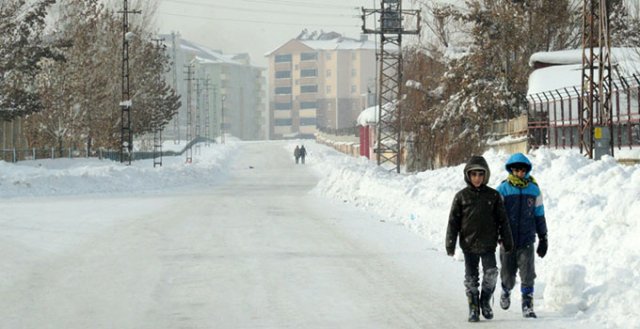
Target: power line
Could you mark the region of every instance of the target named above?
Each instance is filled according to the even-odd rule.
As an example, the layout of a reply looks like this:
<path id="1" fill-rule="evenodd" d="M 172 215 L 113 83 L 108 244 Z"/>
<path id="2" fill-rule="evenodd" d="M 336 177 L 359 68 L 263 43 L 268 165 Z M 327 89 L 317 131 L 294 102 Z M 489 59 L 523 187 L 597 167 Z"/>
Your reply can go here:
<path id="1" fill-rule="evenodd" d="M 272 6 L 284 5 L 290 7 L 292 6 L 297 7 L 313 8 L 326 9 L 338 9 L 342 10 L 349 9 L 353 9 L 355 6 L 341 5 L 335 5 L 318 3 L 317 1 L 307 2 L 302 1 L 284 0 L 241 0 L 242 2 L 253 3 L 261 3 L 268 4 Z M 166 2 L 182 3 L 185 4 L 203 6 L 223 8 L 230 8 L 244 10 L 244 8 L 234 7 L 236 8 L 223 5 L 191 1 L 181 0 L 163 0 Z"/>
<path id="2" fill-rule="evenodd" d="M 241 19 L 219 18 L 191 15 L 159 12 L 158 13 L 162 15 L 193 18 L 206 20 L 217 21 L 225 21 L 240 22 L 257 23 L 277 25 L 300 26 L 302 25 L 307 26 L 332 27 L 359 27 L 360 25 L 355 22 L 351 25 L 343 24 L 330 24 L 326 22 L 319 24 L 310 24 L 309 22 L 297 23 L 292 23 L 273 21 L 267 21 L 253 20 Z"/>
<path id="3" fill-rule="evenodd" d="M 327 9 L 325 8 L 348 9 L 352 9 L 355 7 L 344 5 L 338 5 L 320 4 L 316 1 L 310 2 L 296 1 L 288 0 L 241 0 L 244 2 L 265 3 L 270 4 L 274 4 L 281 3 L 288 6 L 294 6 L 320 8 Z"/>
<path id="4" fill-rule="evenodd" d="M 272 9 L 255 9 L 243 7 L 237 7 L 217 4 L 205 3 L 201 3 L 192 1 L 184 0 L 164 0 L 168 2 L 183 4 L 187 5 L 205 7 L 209 7 L 226 10 L 231 10 L 243 12 L 271 13 L 277 14 L 296 15 L 311 15 L 316 16 L 339 17 L 349 17 L 349 15 L 339 14 L 319 13 L 306 11 L 306 12 L 287 11 Z M 324 9 L 330 8 L 329 6 L 315 5 L 304 5 L 308 8 L 310 7 Z M 344 9 L 350 9 L 354 10 L 358 8 L 352 7 L 341 7 L 341 12 Z M 252 0 L 257 2 L 260 0 Z"/>

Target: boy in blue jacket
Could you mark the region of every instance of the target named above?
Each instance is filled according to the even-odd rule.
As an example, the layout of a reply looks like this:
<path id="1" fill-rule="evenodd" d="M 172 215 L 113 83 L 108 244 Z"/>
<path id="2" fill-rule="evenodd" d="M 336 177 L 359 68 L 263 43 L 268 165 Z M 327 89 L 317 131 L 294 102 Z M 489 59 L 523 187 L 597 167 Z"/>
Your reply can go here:
<path id="1" fill-rule="evenodd" d="M 502 292 L 500 302 L 501 307 L 506 310 L 510 305 L 510 294 L 515 285 L 516 274 L 519 270 L 521 282 L 522 304 L 522 310 L 524 318 L 537 318 L 533 306 L 533 299 L 535 272 L 534 257 L 534 246 L 536 233 L 538 237 L 538 246 L 536 251 L 539 257 L 543 258 L 546 254 L 548 247 L 547 228 L 541 191 L 536 181 L 531 175 L 532 165 L 528 158 L 523 153 L 515 153 L 507 161 L 505 167 L 509 176 L 498 186 L 497 191 L 502 195 L 513 238 L 514 250 L 510 253 L 505 252 L 504 248 L 500 248 Z"/>

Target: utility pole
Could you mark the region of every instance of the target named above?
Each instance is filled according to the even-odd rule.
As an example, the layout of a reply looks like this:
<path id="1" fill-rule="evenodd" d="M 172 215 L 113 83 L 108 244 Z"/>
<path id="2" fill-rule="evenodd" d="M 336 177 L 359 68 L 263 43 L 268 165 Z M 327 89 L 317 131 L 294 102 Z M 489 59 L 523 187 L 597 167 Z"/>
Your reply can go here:
<path id="1" fill-rule="evenodd" d="M 205 119 L 204 138 L 205 136 L 205 146 L 210 146 L 210 112 L 209 93 L 210 89 L 209 85 L 210 79 L 208 76 L 204 80 L 204 85 L 203 104 Z"/>
<path id="2" fill-rule="evenodd" d="M 192 123 L 192 84 L 195 79 L 193 76 L 194 74 L 194 64 L 186 65 L 187 73 L 187 79 L 186 77 L 187 85 L 187 103 L 186 107 L 187 111 L 187 118 L 186 129 L 187 127 L 186 138 L 187 147 L 186 152 L 186 162 L 191 164 L 193 155 L 192 150 L 192 145 L 191 143 L 193 138 Z"/>
<path id="3" fill-rule="evenodd" d="M 212 101 L 213 107 L 212 126 L 213 128 L 211 137 L 215 136 L 220 127 L 218 120 L 218 114 L 217 116 L 218 111 L 216 110 L 217 106 L 217 86 L 214 84 L 212 87 L 213 96 Z"/>
<path id="4" fill-rule="evenodd" d="M 178 52 L 177 49 L 178 45 L 177 39 L 179 36 L 176 32 L 172 32 L 172 55 L 173 53 L 172 59 L 173 87 L 179 95 L 178 81 L 177 72 L 177 56 Z M 179 109 L 174 118 L 174 144 L 179 144 L 180 140 L 180 113 Z"/>
<path id="5" fill-rule="evenodd" d="M 121 132 L 120 155 L 121 164 L 125 162 L 125 155 L 127 164 L 130 165 L 133 151 L 133 134 L 131 122 L 131 117 L 132 101 L 130 95 L 129 57 L 129 41 L 133 36 L 133 34 L 129 32 L 129 14 L 140 14 L 141 10 L 128 10 L 128 0 L 123 0 L 123 10 L 118 12 L 123 14 L 123 27 L 122 42 L 123 46 L 122 57 L 122 95 L 120 104 L 121 112 Z"/>
<path id="6" fill-rule="evenodd" d="M 580 151 L 590 158 L 594 158 L 594 139 L 596 139 L 596 159 L 599 159 L 601 155 L 606 154 L 613 156 L 613 136 L 611 95 L 612 85 L 611 74 L 609 20 L 610 6 L 607 0 L 584 0 L 583 5 L 582 61 L 581 112 L 579 131 L 581 136 L 580 143 Z"/>
<path id="7" fill-rule="evenodd" d="M 202 79 L 196 79 L 196 103 L 195 112 L 196 112 L 195 119 L 195 135 L 196 139 L 199 139 L 201 135 L 201 111 L 202 101 L 201 103 L 202 90 L 201 85 Z M 196 147 L 196 155 L 200 155 L 200 145 L 199 143 L 195 145 Z"/>
<path id="8" fill-rule="evenodd" d="M 162 166 L 162 128 L 160 124 L 160 108 L 154 108 L 152 117 L 154 137 L 153 138 L 153 165 L 155 169 L 156 165 Z M 166 49 L 166 45 L 164 45 L 164 38 L 155 38 L 151 40 L 156 43 L 156 47 L 158 51 L 162 50 L 163 54 Z M 163 79 L 159 74 L 158 79 Z"/>
<path id="9" fill-rule="evenodd" d="M 379 119 L 377 125 L 377 145 L 376 149 L 378 165 L 391 164 L 398 174 L 400 172 L 402 133 L 402 115 L 401 111 L 402 79 L 402 34 L 420 34 L 420 10 L 402 10 L 402 0 L 381 0 L 381 5 L 379 9 L 368 9 L 362 8 L 362 33 L 380 35 L 380 47 L 377 57 L 380 67 L 378 74 L 378 82 L 379 86 L 378 101 Z M 415 28 L 405 28 L 402 22 L 410 17 L 415 17 Z M 377 27 L 367 28 L 367 20 L 370 16 L 380 23 Z"/>
<path id="10" fill-rule="evenodd" d="M 226 95 L 222 95 L 221 98 L 221 124 L 220 122 L 221 128 L 220 126 L 221 134 L 221 144 L 225 144 L 225 123 L 224 112 L 225 108 L 224 107 L 224 103 L 226 99 Z"/>

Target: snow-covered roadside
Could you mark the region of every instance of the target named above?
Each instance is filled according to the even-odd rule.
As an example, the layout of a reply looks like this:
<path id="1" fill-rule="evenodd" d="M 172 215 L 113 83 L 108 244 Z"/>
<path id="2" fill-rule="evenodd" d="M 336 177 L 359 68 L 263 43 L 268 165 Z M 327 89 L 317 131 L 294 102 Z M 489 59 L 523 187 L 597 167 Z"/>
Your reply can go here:
<path id="1" fill-rule="evenodd" d="M 538 307 L 550 311 L 559 311 L 566 315 L 595 320 L 610 328 L 640 328 L 640 320 L 635 302 L 640 299 L 640 226 L 638 218 L 640 211 L 640 165 L 625 166 L 608 157 L 600 161 L 589 160 L 574 151 L 539 150 L 530 155 L 534 168 L 532 175 L 539 181 L 543 192 L 549 230 L 550 252 L 546 258 L 536 260 L 538 278 L 535 293 Z M 367 210 L 387 216 L 389 221 L 402 223 L 421 236 L 443 246 L 448 214 L 454 194 L 464 186 L 462 175 L 463 165 L 410 175 L 399 175 L 382 170 L 367 160 L 347 157 L 325 146 L 310 144 L 308 161 L 322 178 L 316 189 L 317 193 L 349 202 Z M 487 151 L 485 155 L 491 167 L 490 186 L 495 187 L 507 176 L 503 165 L 509 155 Z"/>
<path id="2" fill-rule="evenodd" d="M 4 227 L 0 236 L 0 247 L 3 251 L 3 261 L 0 266 L 0 288 L 4 288 L 18 280 L 30 280 L 32 275 L 25 264 L 48 263 L 83 244 L 89 244 L 96 235 L 103 234 L 119 224 L 123 214 L 142 217 L 163 206 L 163 198 L 151 197 L 146 199 L 144 195 L 156 195 L 164 192 L 189 191 L 200 186 L 209 186 L 225 178 L 224 168 L 237 149 L 237 143 L 213 145 L 194 150 L 193 163 L 187 164 L 184 156 L 164 157 L 162 167 L 153 168 L 153 160 L 135 161 L 129 166 L 109 160 L 87 159 L 51 159 L 10 163 L 0 161 L 0 197 L 5 201 L 0 204 L 0 227 Z M 107 196 L 101 200 L 95 196 Z M 34 208 L 34 198 L 38 204 Z"/>
<path id="3" fill-rule="evenodd" d="M 163 157 L 162 166 L 154 168 L 152 160 L 133 161 L 129 167 L 110 160 L 86 159 L 67 159 L 23 161 L 14 164 L 0 161 L 0 197 L 7 198 L 54 195 L 69 195 L 111 193 L 133 193 L 156 192 L 170 188 L 174 189 L 194 185 L 208 185 L 221 178 L 221 171 L 227 158 L 238 148 L 236 143 L 228 143 L 223 145 L 213 144 L 209 147 L 202 146 L 198 148 L 193 148 L 192 163 L 188 164 L 185 156 Z"/>

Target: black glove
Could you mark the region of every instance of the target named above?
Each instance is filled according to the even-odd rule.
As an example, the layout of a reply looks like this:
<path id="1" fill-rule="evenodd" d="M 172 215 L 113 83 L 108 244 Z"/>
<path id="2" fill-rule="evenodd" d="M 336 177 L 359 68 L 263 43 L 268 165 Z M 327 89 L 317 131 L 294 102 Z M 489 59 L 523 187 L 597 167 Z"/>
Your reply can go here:
<path id="1" fill-rule="evenodd" d="M 546 237 L 539 239 L 537 250 L 537 253 L 540 258 L 544 258 L 545 254 L 546 255 L 548 248 L 548 241 Z"/>

